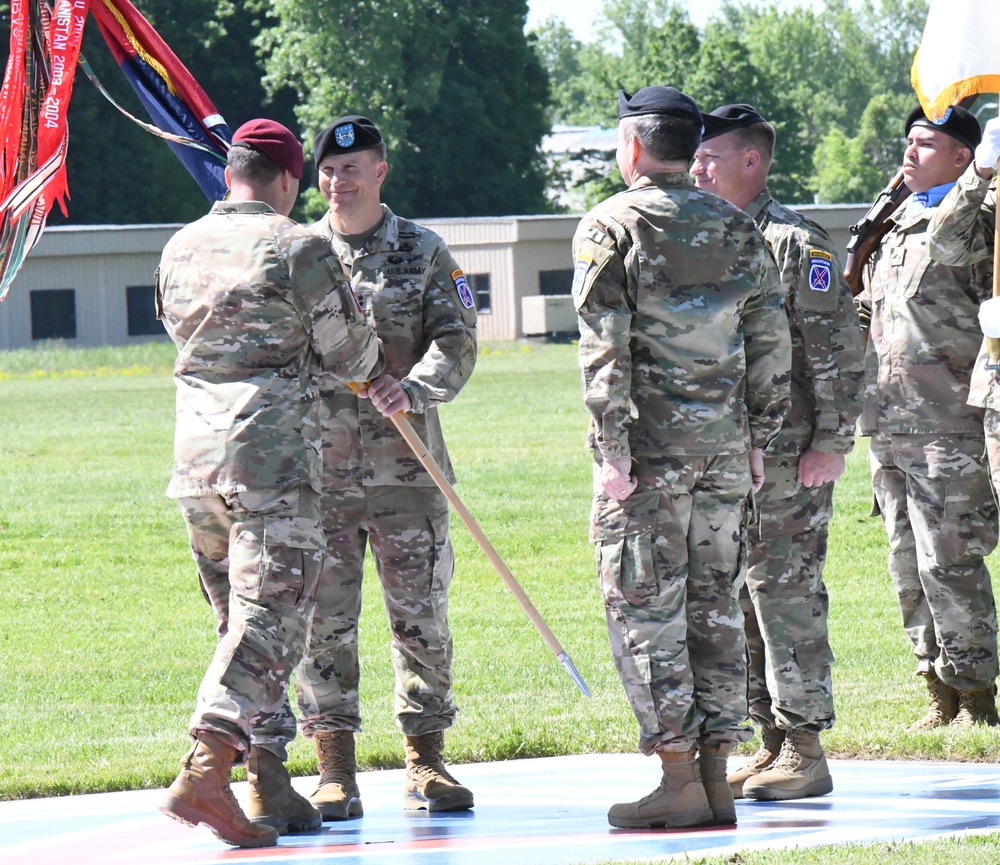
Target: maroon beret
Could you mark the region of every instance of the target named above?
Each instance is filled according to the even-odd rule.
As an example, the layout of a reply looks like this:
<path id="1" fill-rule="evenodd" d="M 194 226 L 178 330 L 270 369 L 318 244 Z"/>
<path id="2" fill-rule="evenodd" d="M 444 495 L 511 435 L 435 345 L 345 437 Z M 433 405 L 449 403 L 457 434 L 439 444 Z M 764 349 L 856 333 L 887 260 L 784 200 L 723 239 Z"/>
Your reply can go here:
<path id="1" fill-rule="evenodd" d="M 268 119 L 254 119 L 240 126 L 233 135 L 232 144 L 250 147 L 259 151 L 281 168 L 288 171 L 297 179 L 302 179 L 304 158 L 302 145 L 293 133 L 283 125 Z"/>

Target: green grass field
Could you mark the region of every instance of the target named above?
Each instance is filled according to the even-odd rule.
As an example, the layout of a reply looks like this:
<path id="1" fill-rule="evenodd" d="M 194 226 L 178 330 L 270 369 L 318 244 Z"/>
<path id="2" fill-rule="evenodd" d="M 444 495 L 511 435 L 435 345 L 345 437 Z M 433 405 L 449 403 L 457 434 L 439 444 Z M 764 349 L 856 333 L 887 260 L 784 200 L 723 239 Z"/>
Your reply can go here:
<path id="1" fill-rule="evenodd" d="M 160 343 L 122 349 L 70 350 L 58 348 L 0 353 L 0 569 L 4 587 L 0 647 L 0 798 L 154 787 L 170 783 L 186 744 L 186 728 L 198 683 L 213 650 L 214 621 L 197 587 L 179 511 L 163 494 L 170 474 L 173 419 L 172 346 Z M 450 598 L 459 719 L 446 741 L 451 762 L 636 749 L 636 726 L 613 667 L 586 529 L 590 494 L 590 457 L 584 447 L 585 425 L 574 346 L 505 343 L 484 346 L 470 386 L 442 412 L 460 495 L 564 646 L 591 688 L 593 700 L 582 698 L 458 519 L 452 520 L 458 567 Z M 903 729 L 925 709 L 925 692 L 914 672 L 886 567 L 886 542 L 880 521 L 871 518 L 866 443 L 861 439 L 838 490 L 828 566 L 837 725 L 823 737 L 828 754 L 866 758 L 996 760 L 1000 751 L 1000 728 L 906 734 Z M 363 732 L 357 740 L 363 768 L 402 766 L 402 742 L 393 722 L 389 639 L 374 574 L 370 574 L 361 627 Z M 292 747 L 290 769 L 299 775 L 316 771 L 311 749 L 300 738 Z M 797 858 L 796 862 L 876 862 L 869 847 L 845 854 L 841 859 Z M 924 862 L 883 850 L 876 861 Z M 786 858 L 739 858 L 746 865 L 790 861 Z M 964 861 L 979 862 L 977 850 L 961 848 Z M 950 847 L 933 861 L 952 861 L 957 854 Z M 994 839 L 987 845 L 995 862 L 1000 848 Z"/>

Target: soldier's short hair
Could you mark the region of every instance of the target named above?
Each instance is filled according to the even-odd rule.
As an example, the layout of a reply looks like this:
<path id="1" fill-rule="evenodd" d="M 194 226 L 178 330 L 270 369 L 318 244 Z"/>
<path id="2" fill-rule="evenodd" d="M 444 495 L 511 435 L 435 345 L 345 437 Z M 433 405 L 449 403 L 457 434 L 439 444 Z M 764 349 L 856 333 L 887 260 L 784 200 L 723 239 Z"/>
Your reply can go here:
<path id="1" fill-rule="evenodd" d="M 731 132 L 733 139 L 741 149 L 755 149 L 769 162 L 773 157 L 776 135 L 774 127 L 769 122 L 762 120 L 756 123 L 736 129 Z"/>
<path id="2" fill-rule="evenodd" d="M 232 146 L 228 155 L 228 164 L 232 177 L 236 180 L 253 184 L 266 184 L 275 181 L 283 172 L 282 168 L 260 151 L 249 147 Z"/>
<path id="3" fill-rule="evenodd" d="M 690 161 L 701 142 L 702 124 L 694 120 L 666 115 L 649 114 L 622 118 L 620 122 L 624 133 L 633 135 L 647 152 L 655 159 L 661 161 Z"/>

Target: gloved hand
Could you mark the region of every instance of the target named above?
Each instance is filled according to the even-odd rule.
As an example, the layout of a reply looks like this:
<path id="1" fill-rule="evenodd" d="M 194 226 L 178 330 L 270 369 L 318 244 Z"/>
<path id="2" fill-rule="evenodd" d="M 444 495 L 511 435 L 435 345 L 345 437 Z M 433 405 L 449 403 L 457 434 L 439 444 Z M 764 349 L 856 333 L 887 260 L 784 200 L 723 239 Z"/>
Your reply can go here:
<path id="1" fill-rule="evenodd" d="M 990 337 L 1000 337 L 1000 297 L 991 297 L 985 301 L 980 305 L 978 314 L 981 329 L 985 336 Z"/>
<path id="2" fill-rule="evenodd" d="M 1000 158 L 1000 117 L 994 117 L 985 124 L 982 140 L 975 150 L 975 162 L 978 169 L 989 170 L 995 169 Z"/>

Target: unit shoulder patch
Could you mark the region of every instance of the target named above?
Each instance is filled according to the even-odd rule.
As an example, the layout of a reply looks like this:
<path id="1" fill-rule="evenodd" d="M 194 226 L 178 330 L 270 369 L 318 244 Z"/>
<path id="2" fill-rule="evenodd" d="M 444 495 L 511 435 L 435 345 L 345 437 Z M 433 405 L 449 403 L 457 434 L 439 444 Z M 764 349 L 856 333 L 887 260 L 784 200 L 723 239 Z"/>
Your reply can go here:
<path id="1" fill-rule="evenodd" d="M 451 277 L 463 306 L 468 309 L 474 308 L 475 302 L 473 294 L 469 286 L 463 271 L 459 269 L 452 272 Z"/>
<path id="2" fill-rule="evenodd" d="M 833 257 L 828 251 L 811 247 L 808 251 L 809 267 L 809 274 L 808 283 L 811 290 L 819 292 L 829 292 L 832 282 Z"/>

